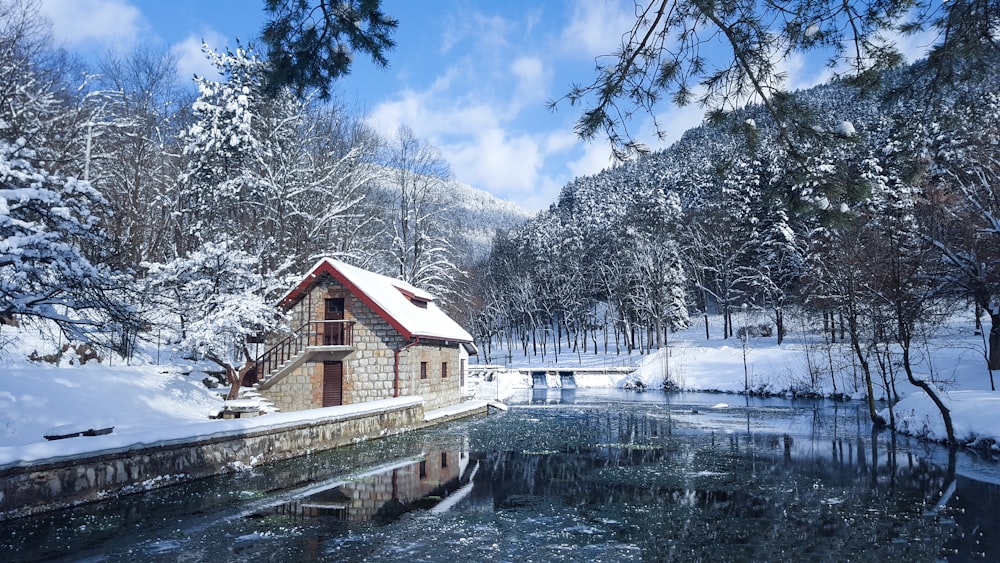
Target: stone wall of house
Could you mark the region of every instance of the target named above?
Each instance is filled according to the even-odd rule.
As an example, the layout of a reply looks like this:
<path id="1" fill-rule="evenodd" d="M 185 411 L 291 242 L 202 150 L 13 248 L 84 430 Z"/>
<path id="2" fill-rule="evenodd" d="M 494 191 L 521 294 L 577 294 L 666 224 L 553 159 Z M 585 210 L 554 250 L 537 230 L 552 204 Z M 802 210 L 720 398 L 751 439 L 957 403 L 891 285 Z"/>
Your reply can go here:
<path id="1" fill-rule="evenodd" d="M 278 410 L 285 412 L 310 409 L 322 406 L 323 363 L 306 363 L 284 377 L 270 388 L 260 392 L 273 403 Z M 321 399 L 316 400 L 317 391 Z"/>
<path id="2" fill-rule="evenodd" d="M 459 402 L 461 389 L 459 344 L 446 345 L 441 342 L 431 342 L 412 347 L 400 354 L 400 392 L 402 396 L 418 395 L 424 398 L 427 410 L 443 407 Z M 426 379 L 421 379 L 421 362 L 426 364 Z M 447 378 L 442 375 L 442 364 L 446 364 Z"/>
<path id="3" fill-rule="evenodd" d="M 46 462 L 0 466 L 0 521 L 124 494 L 134 493 L 190 480 L 236 471 L 248 464 L 272 462 L 353 443 L 360 440 L 382 437 L 425 426 L 423 404 L 419 399 L 399 398 L 374 403 L 366 410 L 330 408 L 329 415 L 310 420 L 267 426 L 268 417 L 249 419 L 254 422 L 226 421 L 236 428 L 182 443 L 170 442 L 77 456 Z M 485 402 L 481 408 L 468 410 L 464 415 L 483 414 L 486 409 Z"/>
<path id="4" fill-rule="evenodd" d="M 350 318 L 356 321 L 353 331 L 353 340 L 354 352 L 345 364 L 344 391 L 344 401 L 354 403 L 376 400 L 394 396 L 395 362 L 395 350 L 405 347 L 405 342 L 399 333 L 386 321 L 356 297 L 352 296 L 347 301 Z"/>
<path id="5" fill-rule="evenodd" d="M 326 298 L 341 298 L 345 300 L 345 320 L 353 321 L 353 352 L 343 357 L 343 404 L 352 404 L 394 397 L 395 363 L 395 351 L 399 349 L 400 396 L 418 395 L 425 398 L 427 410 L 455 404 L 460 401 L 460 353 L 458 344 L 445 345 L 437 342 L 422 343 L 403 350 L 407 343 L 392 326 L 335 280 L 326 278 L 315 285 L 305 297 L 293 306 L 289 312 L 292 327 L 302 326 L 310 320 L 324 319 Z M 321 360 L 304 364 L 262 392 L 282 412 L 322 407 L 323 367 Z M 420 362 L 427 362 L 427 379 L 420 379 Z M 442 362 L 447 364 L 448 377 L 442 377 Z"/>

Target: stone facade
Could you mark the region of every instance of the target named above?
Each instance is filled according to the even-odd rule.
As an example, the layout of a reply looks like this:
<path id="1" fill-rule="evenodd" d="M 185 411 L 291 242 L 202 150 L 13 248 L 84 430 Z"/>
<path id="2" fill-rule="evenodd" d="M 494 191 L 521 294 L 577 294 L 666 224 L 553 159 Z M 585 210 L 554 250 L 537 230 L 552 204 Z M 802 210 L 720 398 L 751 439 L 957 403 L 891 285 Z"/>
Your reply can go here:
<path id="1" fill-rule="evenodd" d="M 352 352 L 318 354 L 286 376 L 261 391 L 281 412 L 323 407 L 323 361 L 342 361 L 343 371 L 342 404 L 353 404 L 394 397 L 396 355 L 398 350 L 399 396 L 422 396 L 429 410 L 458 403 L 461 397 L 460 344 L 420 340 L 415 344 L 406 342 L 394 328 L 361 300 L 332 278 L 325 277 L 310 289 L 308 293 L 288 310 L 291 326 L 300 327 L 311 321 L 324 319 L 326 299 L 344 298 L 344 320 L 353 322 Z M 421 363 L 426 369 L 426 379 L 421 379 Z"/>

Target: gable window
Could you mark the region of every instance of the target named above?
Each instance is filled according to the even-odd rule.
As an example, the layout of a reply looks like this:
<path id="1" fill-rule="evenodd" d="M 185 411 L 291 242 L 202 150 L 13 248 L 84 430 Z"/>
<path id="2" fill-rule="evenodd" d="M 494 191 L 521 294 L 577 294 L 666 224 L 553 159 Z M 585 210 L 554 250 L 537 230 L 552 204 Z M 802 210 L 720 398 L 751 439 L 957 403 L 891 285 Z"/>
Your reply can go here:
<path id="1" fill-rule="evenodd" d="M 420 379 L 427 379 L 428 377 L 428 362 L 421 362 L 420 365 Z"/>
<path id="2" fill-rule="evenodd" d="M 447 378 L 448 376 L 448 363 L 446 362 L 442 362 L 441 367 L 441 375 L 442 379 Z"/>

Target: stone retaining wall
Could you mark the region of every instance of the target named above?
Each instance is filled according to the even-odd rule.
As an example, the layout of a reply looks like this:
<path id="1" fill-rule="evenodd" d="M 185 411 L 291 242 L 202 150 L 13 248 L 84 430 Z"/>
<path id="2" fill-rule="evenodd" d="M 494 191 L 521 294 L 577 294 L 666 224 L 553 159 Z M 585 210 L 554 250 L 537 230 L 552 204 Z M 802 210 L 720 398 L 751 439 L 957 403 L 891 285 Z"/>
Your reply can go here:
<path id="1" fill-rule="evenodd" d="M 103 499 L 118 495 L 140 492 L 181 482 L 232 472 L 251 465 L 287 459 L 360 441 L 399 433 L 425 426 L 423 401 L 417 396 L 375 402 L 370 410 L 360 411 L 356 406 L 339 415 L 334 407 L 329 417 L 250 430 L 219 434 L 182 443 L 157 444 L 23 465 L 0 467 L 0 521 Z M 465 416 L 479 412 L 467 411 Z M 256 420 L 266 422 L 266 416 Z"/>

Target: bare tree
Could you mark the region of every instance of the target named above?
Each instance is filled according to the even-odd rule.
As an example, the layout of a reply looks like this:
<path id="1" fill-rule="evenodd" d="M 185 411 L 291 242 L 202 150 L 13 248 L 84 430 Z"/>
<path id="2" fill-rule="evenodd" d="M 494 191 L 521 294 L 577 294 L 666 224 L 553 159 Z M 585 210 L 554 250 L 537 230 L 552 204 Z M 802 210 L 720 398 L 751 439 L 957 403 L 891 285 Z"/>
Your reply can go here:
<path id="1" fill-rule="evenodd" d="M 113 243 L 114 262 L 126 268 L 148 260 L 160 260 L 175 255 L 169 229 L 175 207 L 171 204 L 179 168 L 178 149 L 170 150 L 180 125 L 175 118 L 179 110 L 177 102 L 185 97 L 176 78 L 176 63 L 170 54 L 139 48 L 127 57 L 109 54 L 98 63 L 100 74 L 94 86 L 104 99 L 103 113 L 85 124 L 86 144 L 84 170 L 89 180 L 98 186 L 110 204 L 112 212 L 104 221 L 104 229 Z"/>
<path id="2" fill-rule="evenodd" d="M 460 273 L 453 259 L 451 246 L 441 227 L 441 219 L 449 211 L 448 197 L 444 190 L 445 182 L 451 175 L 450 169 L 435 147 L 415 136 L 412 130 L 402 125 L 389 144 L 388 158 L 390 169 L 387 178 L 393 212 L 387 216 L 388 230 L 392 238 L 389 248 L 390 260 L 394 275 L 407 282 L 441 296 L 446 296 L 455 289 L 454 283 Z"/>

